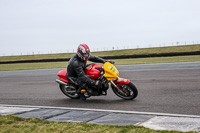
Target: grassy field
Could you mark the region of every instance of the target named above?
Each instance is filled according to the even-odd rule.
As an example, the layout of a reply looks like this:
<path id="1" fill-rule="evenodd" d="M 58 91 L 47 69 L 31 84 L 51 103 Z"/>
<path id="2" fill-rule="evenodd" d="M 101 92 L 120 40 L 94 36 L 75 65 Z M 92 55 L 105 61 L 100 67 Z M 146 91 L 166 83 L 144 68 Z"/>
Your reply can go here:
<path id="1" fill-rule="evenodd" d="M 136 58 L 126 59 L 122 59 L 112 60 L 115 61 L 115 65 L 119 65 L 136 64 L 143 64 L 160 63 L 178 62 L 185 62 L 200 61 L 200 55 L 195 55 L 191 56 L 182 56 L 166 57 L 162 57 L 144 58 Z M 58 68 L 66 68 L 67 66 L 67 62 L 47 62 L 45 63 L 27 63 L 9 64 L 0 64 L 0 71 L 16 70 L 20 70 L 37 69 L 41 69 Z M 90 63 L 89 61 L 88 63 Z"/>
<path id="2" fill-rule="evenodd" d="M 143 64 L 160 63 L 178 62 L 185 62 L 200 61 L 200 55 L 193 55 L 189 56 L 180 56 L 166 57 L 162 57 L 144 58 L 122 59 L 112 60 L 115 61 L 115 65 L 120 65 L 137 64 Z M 37 69 L 41 69 L 58 68 L 66 68 L 68 62 L 46 62 L 44 63 L 26 63 L 8 64 L 0 64 L 0 71 L 20 70 Z M 88 63 L 90 63 L 89 61 Z"/>
<path id="3" fill-rule="evenodd" d="M 102 125 L 83 123 L 79 123 L 59 122 L 52 122 L 35 118 L 28 118 L 24 119 L 16 116 L 11 115 L 3 116 L 0 115 L 0 132 L 3 133 L 51 133 L 181 133 L 183 132 L 173 131 L 157 131 L 153 130 L 140 126 L 135 126 L 131 125 L 127 126 L 118 126 L 106 125 Z M 191 131 L 187 133 L 196 133 L 198 132 L 194 132 Z"/>
<path id="4" fill-rule="evenodd" d="M 175 46 L 166 47 L 150 48 L 132 49 L 120 50 L 108 51 L 96 52 L 92 52 L 92 55 L 99 56 L 113 56 L 126 55 L 130 55 L 147 54 L 163 53 L 176 52 L 185 52 L 200 51 L 200 44 L 196 44 L 198 45 L 193 45 Z M 27 60 L 47 59 L 65 58 L 71 58 L 71 56 L 75 53 L 66 53 L 62 54 L 51 54 L 33 55 L 15 56 L 4 56 L 0 57 L 0 62 L 7 61 Z"/>

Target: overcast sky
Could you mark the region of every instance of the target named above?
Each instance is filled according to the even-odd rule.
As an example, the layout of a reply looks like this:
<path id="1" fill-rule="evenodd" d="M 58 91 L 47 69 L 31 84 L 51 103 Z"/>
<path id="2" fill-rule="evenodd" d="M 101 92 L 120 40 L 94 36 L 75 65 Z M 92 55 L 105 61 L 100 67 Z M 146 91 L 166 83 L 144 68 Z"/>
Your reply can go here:
<path id="1" fill-rule="evenodd" d="M 91 51 L 111 49 L 115 46 L 115 49 L 144 47 L 155 46 L 172 45 L 183 44 L 188 44 L 200 42 L 200 0 L 0 0 L 0 56 L 7 55 L 11 55 L 32 54 L 34 51 L 34 54 L 42 53 L 71 52 L 77 49 L 77 46 L 81 43 L 85 43 L 89 45 Z"/>

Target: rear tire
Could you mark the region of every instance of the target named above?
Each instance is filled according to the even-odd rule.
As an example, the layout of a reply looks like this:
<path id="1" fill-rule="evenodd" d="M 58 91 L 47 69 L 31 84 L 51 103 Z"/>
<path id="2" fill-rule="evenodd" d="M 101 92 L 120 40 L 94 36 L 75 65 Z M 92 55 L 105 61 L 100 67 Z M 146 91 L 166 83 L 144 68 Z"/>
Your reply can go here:
<path id="1" fill-rule="evenodd" d="M 74 91 L 76 91 L 71 93 L 67 92 L 67 89 L 65 85 L 59 84 L 60 90 L 67 96 L 73 99 L 79 99 L 80 97 L 77 93 L 75 88 L 70 90 Z"/>
<path id="2" fill-rule="evenodd" d="M 127 100 L 131 100 L 137 97 L 138 93 L 138 91 L 136 87 L 133 83 L 130 82 L 129 84 L 121 84 L 121 89 L 122 87 L 121 91 L 125 92 L 124 93 L 123 95 L 119 90 L 118 92 L 118 89 L 113 86 L 112 87 L 113 92 L 118 96 L 123 99 Z M 118 87 L 119 84 L 120 83 L 116 84 Z"/>

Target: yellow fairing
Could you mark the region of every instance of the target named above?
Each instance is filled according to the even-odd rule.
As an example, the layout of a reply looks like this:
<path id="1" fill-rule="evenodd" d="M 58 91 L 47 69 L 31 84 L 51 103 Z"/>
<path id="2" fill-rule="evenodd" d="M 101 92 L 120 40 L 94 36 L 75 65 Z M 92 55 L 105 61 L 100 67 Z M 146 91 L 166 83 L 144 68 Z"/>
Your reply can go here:
<path id="1" fill-rule="evenodd" d="M 115 66 L 108 62 L 107 62 L 105 63 L 104 64 L 104 69 L 105 73 L 104 77 L 108 79 L 106 80 L 112 80 L 117 78 L 119 74 L 119 73 Z"/>

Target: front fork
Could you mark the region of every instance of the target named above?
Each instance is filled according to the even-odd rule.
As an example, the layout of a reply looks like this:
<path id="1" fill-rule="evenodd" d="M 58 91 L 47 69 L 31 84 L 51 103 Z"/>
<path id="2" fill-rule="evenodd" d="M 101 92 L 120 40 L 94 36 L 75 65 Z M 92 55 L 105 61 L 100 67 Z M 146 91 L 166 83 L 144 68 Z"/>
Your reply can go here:
<path id="1" fill-rule="evenodd" d="M 117 87 L 117 89 L 120 93 L 124 94 L 124 93 L 111 79 L 110 82 L 116 89 Z"/>
<path id="2" fill-rule="evenodd" d="M 129 84 L 130 82 L 130 80 L 118 77 L 118 78 L 113 81 L 114 80 L 110 80 L 111 84 L 116 88 L 117 88 L 117 90 L 123 94 L 125 93 L 122 91 L 121 85 L 124 84 Z M 115 84 L 120 84 L 118 86 Z"/>

